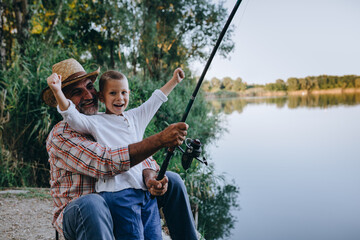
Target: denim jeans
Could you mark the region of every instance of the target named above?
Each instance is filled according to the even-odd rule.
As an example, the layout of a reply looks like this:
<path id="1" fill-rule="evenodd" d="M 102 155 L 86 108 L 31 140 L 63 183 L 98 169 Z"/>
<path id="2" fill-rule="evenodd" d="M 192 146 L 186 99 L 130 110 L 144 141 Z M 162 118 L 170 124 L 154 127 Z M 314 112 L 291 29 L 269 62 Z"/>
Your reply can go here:
<path id="1" fill-rule="evenodd" d="M 194 220 L 191 210 L 190 206 L 189 199 L 186 188 L 183 181 L 179 175 L 173 172 L 167 171 L 166 174 L 169 180 L 167 192 L 163 196 L 157 197 L 158 204 L 159 208 L 163 207 L 162 208 L 165 218 L 172 240 L 197 240 L 197 232 L 195 227 Z"/>
<path id="2" fill-rule="evenodd" d="M 99 240 L 100 239 L 109 240 L 113 239 L 113 223 L 109 208 L 104 199 L 100 195 L 96 194 L 88 194 L 81 197 L 69 203 L 66 207 L 63 214 L 63 230 L 64 236 L 66 240 L 84 239 L 88 239 L 90 240 L 95 239 Z"/>
<path id="3" fill-rule="evenodd" d="M 113 221 L 109 207 L 104 198 L 97 194 L 88 194 L 77 199 L 68 204 L 64 211 L 63 226 L 64 235 L 67 240 L 80 239 L 98 239 L 110 240 L 113 239 Z M 163 212 L 169 229 L 172 240 L 193 240 L 197 239 L 196 231 L 187 193 L 184 183 L 178 174 L 171 172 L 166 172 L 166 176 L 169 178 L 168 191 L 162 196 L 157 198 L 158 206 L 163 208 Z"/>
<path id="4" fill-rule="evenodd" d="M 134 189 L 130 188 L 115 192 L 101 192 L 100 194 L 105 200 L 109 207 L 113 219 L 114 227 L 113 231 L 114 235 L 117 240 L 162 240 L 162 231 L 161 227 L 160 216 L 156 199 L 151 199 L 150 193 L 141 189 Z"/>

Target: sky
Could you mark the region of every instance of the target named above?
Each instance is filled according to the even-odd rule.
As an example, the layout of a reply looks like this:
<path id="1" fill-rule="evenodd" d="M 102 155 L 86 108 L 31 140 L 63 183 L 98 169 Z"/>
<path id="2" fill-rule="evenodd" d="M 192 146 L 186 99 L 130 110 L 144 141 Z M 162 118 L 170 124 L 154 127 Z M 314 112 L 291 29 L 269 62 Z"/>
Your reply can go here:
<path id="1" fill-rule="evenodd" d="M 232 38 L 235 44 L 235 49 L 225 59 L 218 54 L 216 54 L 204 79 L 231 77 L 233 80 L 239 77 L 249 84 L 263 84 L 274 82 L 278 79 L 286 80 L 291 77 L 319 76 L 323 74 L 340 76 L 353 74 L 360 75 L 360 0 L 243 0 L 232 22 L 235 28 Z M 195 62 L 192 69 L 196 76 L 200 76 L 206 63 Z M 229 15 L 237 0 L 227 0 L 224 5 L 228 10 Z"/>

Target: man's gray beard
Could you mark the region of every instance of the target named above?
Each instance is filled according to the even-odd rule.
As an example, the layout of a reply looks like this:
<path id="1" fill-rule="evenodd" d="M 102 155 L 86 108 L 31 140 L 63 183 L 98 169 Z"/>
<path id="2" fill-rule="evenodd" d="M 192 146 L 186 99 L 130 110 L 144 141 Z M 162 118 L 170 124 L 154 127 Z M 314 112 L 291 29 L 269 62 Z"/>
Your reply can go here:
<path id="1" fill-rule="evenodd" d="M 84 114 L 87 115 L 94 115 L 98 113 L 98 103 L 95 104 L 95 105 L 90 108 L 83 108 L 82 106 L 78 106 L 77 108 L 79 112 Z"/>

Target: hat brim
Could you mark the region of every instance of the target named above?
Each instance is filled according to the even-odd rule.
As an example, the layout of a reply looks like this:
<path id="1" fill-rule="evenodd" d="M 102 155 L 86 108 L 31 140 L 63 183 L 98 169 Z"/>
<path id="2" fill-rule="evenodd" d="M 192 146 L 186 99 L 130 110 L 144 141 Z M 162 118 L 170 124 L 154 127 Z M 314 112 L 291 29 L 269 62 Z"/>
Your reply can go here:
<path id="1" fill-rule="evenodd" d="M 65 87 L 77 82 L 86 78 L 90 79 L 93 83 L 95 82 L 100 72 L 100 66 L 96 71 L 77 77 L 68 81 L 66 81 L 62 82 L 62 89 Z M 52 90 L 48 87 L 47 87 L 42 91 L 41 95 L 42 99 L 47 106 L 55 107 L 57 106 L 57 102 L 54 95 L 53 94 Z"/>

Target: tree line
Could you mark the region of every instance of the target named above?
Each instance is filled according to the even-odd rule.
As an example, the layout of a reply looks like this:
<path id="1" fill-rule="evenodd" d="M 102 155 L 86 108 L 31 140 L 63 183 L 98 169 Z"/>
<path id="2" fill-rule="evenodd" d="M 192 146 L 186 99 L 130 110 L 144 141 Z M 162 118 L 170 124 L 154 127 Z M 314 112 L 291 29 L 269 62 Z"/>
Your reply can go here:
<path id="1" fill-rule="evenodd" d="M 236 92 L 244 91 L 247 89 L 255 87 L 259 87 L 269 91 L 294 91 L 303 90 L 307 91 L 327 89 L 332 89 L 339 88 L 343 89 L 348 88 L 360 88 L 360 76 L 354 75 L 337 76 L 325 75 L 318 76 L 310 76 L 303 78 L 296 78 L 294 77 L 288 78 L 286 82 L 281 79 L 276 80 L 275 83 L 269 83 L 264 85 L 258 84 L 256 85 L 244 83 L 241 78 L 233 79 L 229 77 L 222 78 L 224 79 L 212 78 L 209 82 L 209 80 L 204 81 L 203 90 L 207 92 L 215 92 L 220 90 L 224 90 Z"/>
<path id="2" fill-rule="evenodd" d="M 205 80 L 203 83 L 202 87 L 204 91 L 209 92 L 215 92 L 220 90 L 224 90 L 237 92 L 246 90 L 247 86 L 247 83 L 243 82 L 241 78 L 239 77 L 234 80 L 232 78 L 228 77 L 221 79 L 215 77 L 210 80 Z"/>
<path id="3" fill-rule="evenodd" d="M 286 107 L 292 109 L 303 107 L 310 108 L 328 108 L 343 105 L 347 106 L 351 106 L 360 104 L 360 93 L 347 93 L 345 94 L 319 94 L 297 95 L 290 95 L 286 97 L 277 97 L 255 98 L 240 98 L 218 99 L 212 99 L 208 101 L 214 114 L 219 113 L 231 114 L 235 111 L 240 114 L 243 112 L 244 108 L 251 104 L 263 104 L 276 105 L 277 108 L 281 108 Z"/>
<path id="4" fill-rule="evenodd" d="M 137 106 L 149 97 L 153 90 L 161 86 L 170 79 L 175 68 L 182 67 L 186 73 L 186 79 L 177 87 L 152 121 L 146 131 L 147 137 L 165 128 L 167 124 L 179 121 L 196 84 L 196 79 L 189 70 L 189 63 L 195 59 L 205 61 L 210 54 L 209 46 L 214 46 L 226 20 L 227 12 L 222 3 L 214 3 L 204 0 L 171 0 L 167 1 L 153 0 L 113 0 L 109 1 L 73 0 L 62 1 L 54 0 L 45 1 L 29 0 L 2 0 L 0 4 L 0 173 L 0 187 L 25 186 L 49 187 L 49 166 L 45 143 L 49 131 L 61 118 L 55 109 L 48 108 L 40 99 L 41 91 L 47 86 L 46 79 L 51 73 L 51 65 L 68 58 L 76 58 L 89 72 L 101 65 L 101 73 L 111 68 L 125 73 L 130 81 L 131 95 L 130 108 Z M 176 154 L 169 169 L 180 173 L 182 177 L 192 179 L 191 186 L 189 181 L 185 181 L 190 195 L 191 203 L 198 207 L 200 232 L 204 232 L 206 239 L 215 239 L 226 235 L 233 219 L 228 209 L 235 204 L 237 190 L 235 186 L 224 181 L 210 168 L 202 169 L 199 164 L 193 163 L 191 171 L 185 172 L 180 166 L 181 154 Z M 218 115 L 208 115 L 209 110 L 202 94 L 200 93 L 187 120 L 190 127 L 188 133 L 190 137 L 199 138 L 204 145 L 216 138 L 221 129 Z M 227 55 L 234 47 L 230 29 L 219 49 L 219 54 Z M 214 228 L 214 223 L 212 218 L 213 210 L 224 216 L 216 224 L 216 233 L 209 228 Z M 159 152 L 154 156 L 161 165 L 164 152 Z M 196 194 L 199 190 L 208 191 L 204 194 Z M 203 211 L 202 206 L 206 207 L 212 211 Z M 208 204 L 217 202 L 211 208 Z"/>

